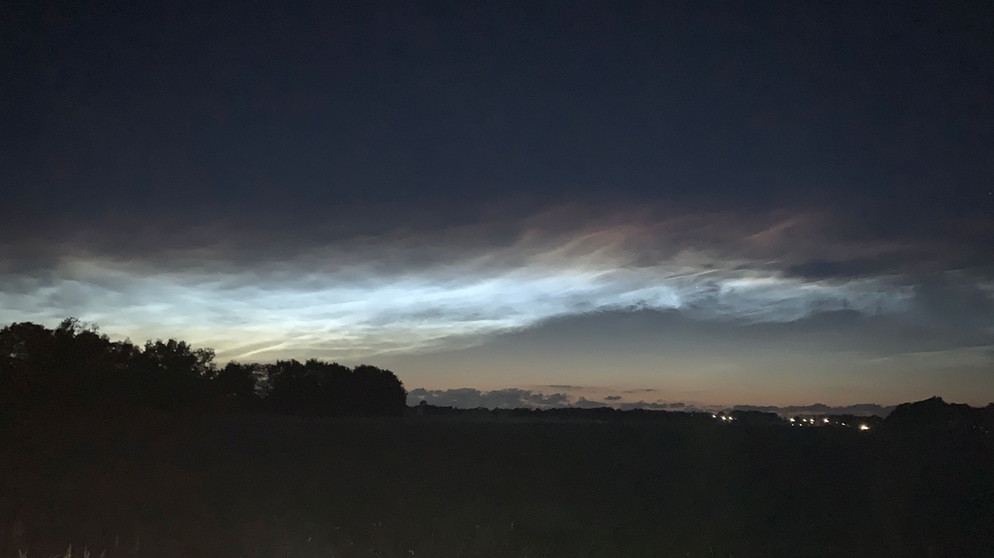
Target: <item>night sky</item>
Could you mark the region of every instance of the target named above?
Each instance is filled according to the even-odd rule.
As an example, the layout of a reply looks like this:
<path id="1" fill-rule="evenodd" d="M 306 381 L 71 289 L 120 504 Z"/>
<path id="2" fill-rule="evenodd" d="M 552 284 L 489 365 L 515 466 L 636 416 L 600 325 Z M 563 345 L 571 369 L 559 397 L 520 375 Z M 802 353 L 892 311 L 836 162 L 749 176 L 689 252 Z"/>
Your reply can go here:
<path id="1" fill-rule="evenodd" d="M 703 405 L 892 404 L 936 395 L 976 405 L 994 401 L 994 4 L 966 2 L 231 2 L 0 2 L 0 322 L 31 321 L 50 326 L 75 315 L 116 339 L 178 338 L 217 350 L 218 362 L 317 358 L 390 367 L 410 390 L 425 388 L 442 404 L 472 390 L 504 390 L 520 400 Z"/>

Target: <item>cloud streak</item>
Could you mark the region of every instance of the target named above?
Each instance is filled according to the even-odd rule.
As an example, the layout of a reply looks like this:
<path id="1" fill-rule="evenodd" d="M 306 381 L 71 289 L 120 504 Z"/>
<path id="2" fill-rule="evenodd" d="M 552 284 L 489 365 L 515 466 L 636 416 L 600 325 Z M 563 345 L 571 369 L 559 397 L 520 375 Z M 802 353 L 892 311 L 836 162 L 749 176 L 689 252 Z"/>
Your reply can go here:
<path id="1" fill-rule="evenodd" d="M 905 266 L 933 266 L 936 252 L 923 245 L 890 240 L 850 242 L 832 233 L 834 223 L 827 214 L 663 213 L 646 210 L 598 213 L 578 207 L 563 207 L 515 220 L 499 219 L 478 225 L 438 227 L 412 220 L 376 234 L 347 233 L 351 223 L 272 232 L 187 228 L 165 241 L 140 233 L 121 246 L 96 232 L 79 236 L 81 240 L 40 245 L 36 255 L 46 265 L 24 270 L 24 258 L 0 261 L 0 306 L 7 321 L 30 320 L 52 323 L 70 314 L 101 325 L 107 332 L 138 337 L 178 336 L 217 348 L 220 358 L 268 360 L 284 357 L 318 357 L 345 360 L 473 346 L 495 335 L 537 326 L 549 320 L 592 313 L 637 310 L 675 310 L 699 320 L 750 323 L 788 323 L 821 313 L 847 310 L 866 315 L 909 315 L 915 310 L 916 286 L 897 273 L 868 273 L 869 265 L 903 249 Z M 837 266 L 809 262 L 816 245 L 820 260 L 843 258 Z M 856 274 L 844 273 L 852 260 L 858 262 Z"/>

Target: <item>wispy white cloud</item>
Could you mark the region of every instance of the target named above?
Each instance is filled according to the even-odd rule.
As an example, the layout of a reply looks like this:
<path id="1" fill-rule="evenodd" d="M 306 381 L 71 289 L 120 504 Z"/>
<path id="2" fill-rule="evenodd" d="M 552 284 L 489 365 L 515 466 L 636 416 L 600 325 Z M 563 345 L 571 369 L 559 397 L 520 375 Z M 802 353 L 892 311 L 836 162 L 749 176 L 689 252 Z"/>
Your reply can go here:
<path id="1" fill-rule="evenodd" d="M 109 333 L 141 338 L 176 336 L 216 348 L 220 358 L 265 360 L 293 356 L 355 360 L 382 354 L 419 352 L 473 345 L 495 335 L 574 315 L 629 309 L 678 310 L 694 318 L 748 323 L 789 322 L 827 311 L 850 310 L 869 315 L 908 313 L 915 295 L 914 288 L 887 275 L 818 279 L 783 272 L 821 239 L 825 253 L 845 252 L 823 229 L 825 217 L 694 214 L 664 218 L 648 215 L 599 217 L 562 210 L 522 220 L 511 235 L 505 222 L 497 235 L 492 225 L 416 232 L 408 231 L 298 243 L 284 252 L 253 235 L 260 243 L 254 250 L 231 241 L 212 244 L 190 241 L 191 249 L 174 248 L 122 254 L 107 248 L 67 249 L 42 273 L 10 272 L 0 275 L 0 305 L 5 319 L 55 322 L 70 314 L 101 325 Z M 895 247 L 861 243 L 858 249 L 861 258 Z"/>

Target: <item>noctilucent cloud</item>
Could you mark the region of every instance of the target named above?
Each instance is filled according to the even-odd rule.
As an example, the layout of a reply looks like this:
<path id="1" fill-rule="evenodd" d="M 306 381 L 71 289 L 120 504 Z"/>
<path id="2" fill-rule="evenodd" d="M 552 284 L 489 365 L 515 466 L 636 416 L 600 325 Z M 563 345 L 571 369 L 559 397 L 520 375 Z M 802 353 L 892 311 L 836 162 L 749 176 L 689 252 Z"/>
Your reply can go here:
<path id="1" fill-rule="evenodd" d="M 213 6 L 15 8 L 0 46 L 7 81 L 0 88 L 0 319 L 54 325 L 69 315 L 91 322 L 116 339 L 178 338 L 215 349 L 221 362 L 317 358 L 391 367 L 411 390 L 457 404 L 476 389 L 546 401 L 650 406 L 721 405 L 891 404 L 936 395 L 977 405 L 994 399 L 994 13 L 989 3 L 920 4 L 898 10 L 854 3 L 846 9 L 784 4 L 673 7 L 647 3 L 499 7 L 382 2 L 346 8 L 307 3 L 227 10 Z"/>

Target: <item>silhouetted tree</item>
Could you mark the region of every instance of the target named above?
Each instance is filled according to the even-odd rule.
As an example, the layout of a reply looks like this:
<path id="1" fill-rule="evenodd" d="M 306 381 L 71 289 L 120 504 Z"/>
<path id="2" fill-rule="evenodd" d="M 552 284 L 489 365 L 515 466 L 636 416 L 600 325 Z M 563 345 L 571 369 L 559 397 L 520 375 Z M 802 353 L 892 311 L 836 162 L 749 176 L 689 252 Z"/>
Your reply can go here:
<path id="1" fill-rule="evenodd" d="M 35 405 L 44 396 L 43 383 L 54 367 L 53 348 L 53 339 L 51 331 L 37 324 L 22 322 L 9 325 L 0 330 L 0 409 L 10 417 Z"/>
<path id="2" fill-rule="evenodd" d="M 127 342 L 115 343 L 92 327 L 86 327 L 75 318 L 64 320 L 54 331 L 32 323 L 17 323 L 0 330 L 0 397 L 5 407 L 18 411 L 42 407 L 48 408 L 50 412 L 71 412 L 84 408 L 101 406 L 119 387 L 130 360 L 133 347 Z"/>
<path id="3" fill-rule="evenodd" d="M 317 416 L 402 416 L 406 407 L 406 393 L 402 384 L 392 372 L 363 364 L 353 369 L 337 363 L 327 363 L 312 359 L 304 363 L 294 360 L 277 362 L 267 367 L 267 378 L 268 392 L 265 400 L 268 408 L 276 412 Z"/>
<path id="4" fill-rule="evenodd" d="M 139 402 L 159 410 L 170 410 L 190 407 L 201 404 L 207 399 L 209 392 L 208 382 L 213 379 L 216 369 L 213 362 L 214 352 L 210 349 L 194 349 L 185 342 L 171 339 L 165 342 L 161 340 L 147 342 L 142 350 L 137 356 L 134 366 L 137 381 L 134 395 Z"/>
<path id="5" fill-rule="evenodd" d="M 288 414 L 315 414 L 313 407 L 314 393 L 318 387 L 316 381 L 307 375 L 303 364 L 296 360 L 281 360 L 266 367 L 266 377 L 268 388 L 268 392 L 265 399 L 267 408 L 276 412 Z"/>
<path id="6" fill-rule="evenodd" d="M 224 368 L 219 371 L 213 379 L 213 392 L 221 410 L 249 410 L 257 408 L 260 398 L 260 379 L 265 373 L 265 366 L 258 364 L 242 364 L 230 361 Z"/>
<path id="7" fill-rule="evenodd" d="M 406 407 L 406 401 L 407 393 L 402 384 L 393 372 L 368 365 L 359 365 L 352 370 L 353 380 L 358 397 L 355 401 L 357 406 L 353 408 L 355 414 L 366 416 L 402 416 Z"/>
<path id="8" fill-rule="evenodd" d="M 123 380 L 134 354 L 134 347 L 128 342 L 114 343 L 106 335 L 100 334 L 95 326 L 87 327 L 78 320 L 71 318 L 63 321 L 53 332 L 53 370 L 47 386 L 50 396 L 62 403 L 73 408 L 90 407 L 103 404 L 113 393 L 114 384 L 120 384 Z"/>

